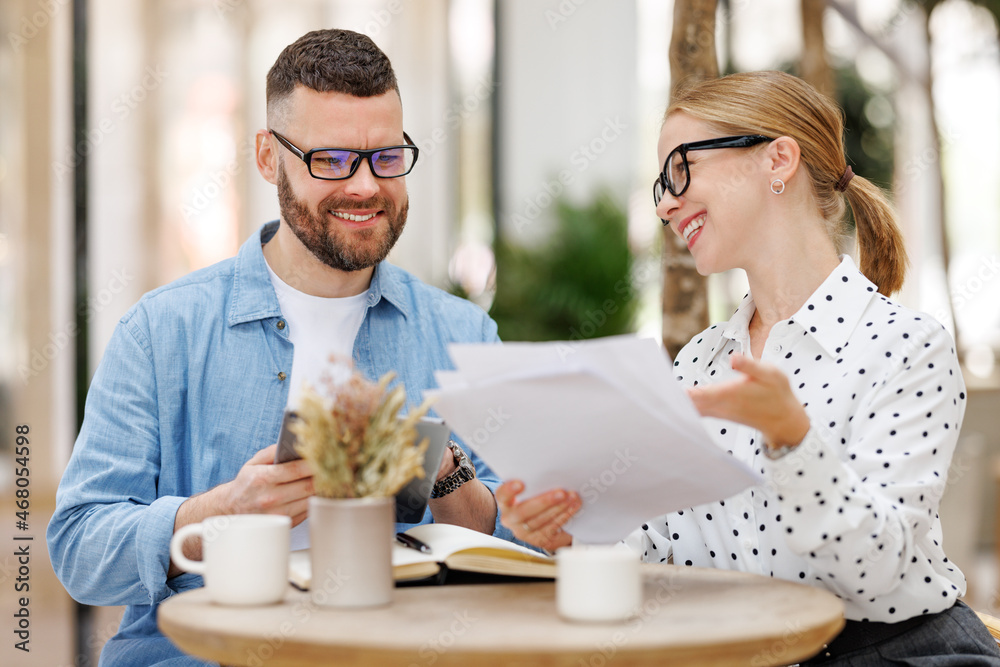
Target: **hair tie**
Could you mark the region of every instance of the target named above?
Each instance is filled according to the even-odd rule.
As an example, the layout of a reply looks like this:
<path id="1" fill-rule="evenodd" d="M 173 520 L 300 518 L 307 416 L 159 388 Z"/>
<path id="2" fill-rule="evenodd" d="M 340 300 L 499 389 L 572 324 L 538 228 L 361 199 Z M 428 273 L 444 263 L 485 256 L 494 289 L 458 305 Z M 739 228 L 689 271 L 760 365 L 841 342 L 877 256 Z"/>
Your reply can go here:
<path id="1" fill-rule="evenodd" d="M 854 174 L 850 165 L 847 165 L 843 175 L 834 187 L 836 191 L 842 192 L 846 191 L 846 189 L 851 179 L 853 178 Z"/>

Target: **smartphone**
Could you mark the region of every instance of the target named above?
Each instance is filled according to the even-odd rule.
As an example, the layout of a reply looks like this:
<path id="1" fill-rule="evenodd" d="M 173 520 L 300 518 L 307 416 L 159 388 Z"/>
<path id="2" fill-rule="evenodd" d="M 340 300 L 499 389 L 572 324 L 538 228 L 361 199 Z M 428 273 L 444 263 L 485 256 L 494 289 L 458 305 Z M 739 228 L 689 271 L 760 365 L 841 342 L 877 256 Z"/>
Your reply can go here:
<path id="1" fill-rule="evenodd" d="M 294 422 L 298 420 L 298 416 L 296 412 L 290 410 L 286 410 L 283 417 L 275 459 L 276 464 L 294 460 L 301 458 L 295 447 L 297 441 L 297 437 L 290 427 Z"/>

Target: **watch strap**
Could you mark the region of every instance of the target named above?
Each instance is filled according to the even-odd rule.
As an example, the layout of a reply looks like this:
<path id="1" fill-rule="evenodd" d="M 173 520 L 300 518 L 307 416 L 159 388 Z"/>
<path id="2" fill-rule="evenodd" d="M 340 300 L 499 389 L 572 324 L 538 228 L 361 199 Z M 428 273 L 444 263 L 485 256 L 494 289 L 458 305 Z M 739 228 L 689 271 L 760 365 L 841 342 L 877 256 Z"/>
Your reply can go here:
<path id="1" fill-rule="evenodd" d="M 459 488 L 467 482 L 475 479 L 475 469 L 465 453 L 454 441 L 450 441 L 448 445 L 455 457 L 457 469 L 433 485 L 430 498 L 435 499 L 448 495 Z"/>
<path id="2" fill-rule="evenodd" d="M 769 443 L 765 443 L 764 453 L 766 458 L 770 460 L 777 460 L 782 458 L 797 448 L 799 444 L 791 445 L 786 444 L 780 445 L 772 445 Z"/>

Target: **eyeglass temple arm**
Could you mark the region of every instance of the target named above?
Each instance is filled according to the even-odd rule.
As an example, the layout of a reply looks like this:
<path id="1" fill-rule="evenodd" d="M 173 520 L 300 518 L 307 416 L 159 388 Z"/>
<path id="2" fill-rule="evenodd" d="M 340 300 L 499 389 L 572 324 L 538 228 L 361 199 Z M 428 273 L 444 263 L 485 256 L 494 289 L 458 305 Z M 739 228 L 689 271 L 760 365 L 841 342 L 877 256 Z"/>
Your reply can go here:
<path id="1" fill-rule="evenodd" d="M 292 144 L 286 139 L 275 131 L 268 129 L 268 132 L 274 136 L 278 141 L 300 159 L 305 161 L 305 153 Z"/>

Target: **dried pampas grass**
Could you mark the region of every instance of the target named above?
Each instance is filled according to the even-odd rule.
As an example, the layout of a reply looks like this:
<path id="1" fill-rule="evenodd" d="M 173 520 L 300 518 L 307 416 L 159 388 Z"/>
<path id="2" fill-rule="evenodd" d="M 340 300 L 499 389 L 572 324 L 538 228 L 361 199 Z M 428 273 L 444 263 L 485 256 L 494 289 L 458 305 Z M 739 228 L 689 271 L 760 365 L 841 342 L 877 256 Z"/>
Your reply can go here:
<path id="1" fill-rule="evenodd" d="M 311 388 L 304 389 L 297 412 L 299 419 L 291 428 L 298 438 L 297 450 L 312 469 L 316 495 L 328 498 L 388 497 L 394 495 L 414 477 L 424 477 L 423 462 L 428 443 L 427 438 L 415 445 L 417 434 L 416 425 L 429 409 L 429 401 L 400 418 L 399 412 L 406 402 L 405 390 L 400 384 L 390 391 L 388 386 L 395 376 L 392 372 L 385 375 L 375 384 L 353 372 L 347 381 L 335 386 L 328 382 L 332 396 L 324 397 Z"/>

